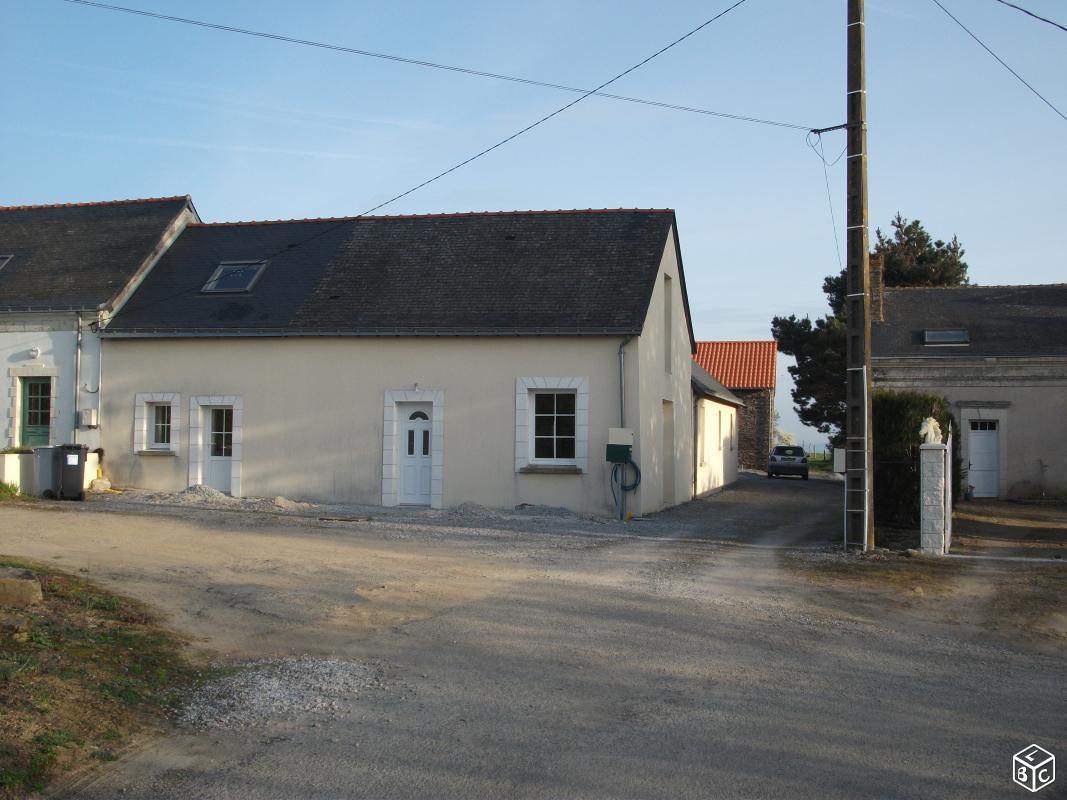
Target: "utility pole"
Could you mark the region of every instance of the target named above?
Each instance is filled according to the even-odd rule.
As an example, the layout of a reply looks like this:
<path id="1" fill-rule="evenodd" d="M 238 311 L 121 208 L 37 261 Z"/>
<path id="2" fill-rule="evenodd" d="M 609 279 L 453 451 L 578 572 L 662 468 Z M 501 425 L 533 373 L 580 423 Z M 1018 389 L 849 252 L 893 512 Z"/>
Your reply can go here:
<path id="1" fill-rule="evenodd" d="M 847 43 L 847 229 L 846 306 L 847 332 L 846 359 L 847 375 L 846 402 L 845 545 L 861 545 L 865 552 L 875 546 L 872 507 L 873 479 L 871 377 L 871 289 L 869 253 L 865 54 L 865 31 L 864 0 L 847 0 L 848 10 Z"/>

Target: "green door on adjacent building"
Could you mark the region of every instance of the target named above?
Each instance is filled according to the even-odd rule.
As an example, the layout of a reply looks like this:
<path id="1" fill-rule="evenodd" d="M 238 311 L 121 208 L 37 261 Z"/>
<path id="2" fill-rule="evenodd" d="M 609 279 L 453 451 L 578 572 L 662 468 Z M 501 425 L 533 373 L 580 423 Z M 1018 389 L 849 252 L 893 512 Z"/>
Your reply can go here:
<path id="1" fill-rule="evenodd" d="M 20 445 L 28 447 L 49 445 L 50 436 L 51 406 L 51 378 L 21 378 L 22 389 L 21 408 Z"/>

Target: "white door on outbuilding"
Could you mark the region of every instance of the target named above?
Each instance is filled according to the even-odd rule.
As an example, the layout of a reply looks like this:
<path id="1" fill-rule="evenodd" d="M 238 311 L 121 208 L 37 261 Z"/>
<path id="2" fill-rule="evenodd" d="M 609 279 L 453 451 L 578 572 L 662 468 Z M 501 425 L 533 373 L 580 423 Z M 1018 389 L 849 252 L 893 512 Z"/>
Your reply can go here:
<path id="1" fill-rule="evenodd" d="M 970 420 L 968 480 L 969 485 L 974 487 L 974 497 L 999 497 L 999 433 L 997 420 Z"/>
<path id="2" fill-rule="evenodd" d="M 400 504 L 429 505 L 431 501 L 432 456 L 431 451 L 432 423 L 430 416 L 432 412 L 432 406 L 428 404 L 410 405 L 404 404 L 397 407 L 401 410 L 400 436 L 398 441 L 399 491 L 399 500 Z"/>

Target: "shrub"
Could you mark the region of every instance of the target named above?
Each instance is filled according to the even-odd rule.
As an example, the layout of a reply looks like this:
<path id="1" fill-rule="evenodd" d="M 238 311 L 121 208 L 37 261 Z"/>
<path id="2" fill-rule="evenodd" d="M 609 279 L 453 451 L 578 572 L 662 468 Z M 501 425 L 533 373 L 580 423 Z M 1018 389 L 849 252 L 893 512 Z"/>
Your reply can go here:
<path id="1" fill-rule="evenodd" d="M 953 432 L 953 486 L 959 486 L 959 465 L 958 458 L 959 438 L 945 398 L 935 394 L 904 391 L 876 390 L 872 396 L 873 410 L 872 444 L 874 452 L 874 486 L 873 509 L 876 524 L 915 528 L 919 524 L 920 488 L 919 453 L 921 442 L 919 430 L 924 419 L 932 416 L 939 422 L 944 440 Z"/>
<path id="2" fill-rule="evenodd" d="M 13 499 L 19 495 L 19 488 L 15 484 L 4 482 L 0 482 L 0 502 Z"/>

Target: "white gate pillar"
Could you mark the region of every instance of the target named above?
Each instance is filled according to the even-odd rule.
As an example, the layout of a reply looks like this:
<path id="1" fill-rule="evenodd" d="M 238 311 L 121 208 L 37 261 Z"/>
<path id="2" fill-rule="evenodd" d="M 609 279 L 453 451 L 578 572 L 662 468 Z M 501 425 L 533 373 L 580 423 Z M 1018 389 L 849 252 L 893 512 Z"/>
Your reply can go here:
<path id="1" fill-rule="evenodd" d="M 920 548 L 923 553 L 942 555 L 947 553 L 949 541 L 950 509 L 951 500 L 948 491 L 948 444 L 930 443 L 920 445 Z"/>

